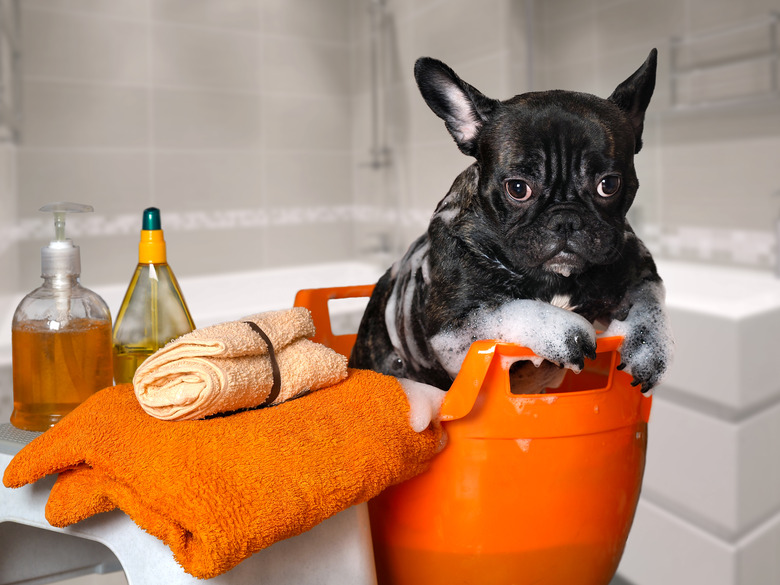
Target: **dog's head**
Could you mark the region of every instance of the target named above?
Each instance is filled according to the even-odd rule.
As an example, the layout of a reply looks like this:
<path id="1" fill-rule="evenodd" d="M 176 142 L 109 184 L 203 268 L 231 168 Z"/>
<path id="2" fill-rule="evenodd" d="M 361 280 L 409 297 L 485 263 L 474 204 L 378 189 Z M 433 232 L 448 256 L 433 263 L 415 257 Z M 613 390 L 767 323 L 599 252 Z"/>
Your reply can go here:
<path id="1" fill-rule="evenodd" d="M 654 49 L 642 66 L 606 99 L 587 94 L 559 90 L 521 94 L 505 101 L 490 99 L 461 79 L 447 65 L 432 58 L 420 58 L 415 65 L 415 77 L 423 97 L 431 109 L 442 119 L 462 152 L 477 159 L 478 183 L 474 193 L 460 194 L 456 214 L 451 221 L 462 236 L 499 261 L 520 272 L 538 271 L 565 276 L 581 273 L 590 266 L 612 263 L 620 254 L 627 227 L 625 216 L 639 188 L 632 157 L 641 149 L 644 116 L 654 88 L 657 54 Z"/>

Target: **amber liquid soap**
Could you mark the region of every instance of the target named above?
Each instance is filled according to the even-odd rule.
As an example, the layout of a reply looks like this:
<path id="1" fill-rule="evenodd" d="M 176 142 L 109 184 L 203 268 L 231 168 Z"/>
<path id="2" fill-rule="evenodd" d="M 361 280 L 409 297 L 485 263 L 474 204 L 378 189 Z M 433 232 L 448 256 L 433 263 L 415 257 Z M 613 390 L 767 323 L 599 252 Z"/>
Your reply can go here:
<path id="1" fill-rule="evenodd" d="M 45 321 L 29 321 L 12 328 L 14 405 L 11 423 L 16 427 L 31 430 L 44 430 L 53 425 L 96 391 L 111 385 L 112 379 L 111 359 L 107 359 L 106 350 L 111 344 L 111 323 L 103 320 L 76 319 L 69 322 L 64 330 L 50 331 Z"/>

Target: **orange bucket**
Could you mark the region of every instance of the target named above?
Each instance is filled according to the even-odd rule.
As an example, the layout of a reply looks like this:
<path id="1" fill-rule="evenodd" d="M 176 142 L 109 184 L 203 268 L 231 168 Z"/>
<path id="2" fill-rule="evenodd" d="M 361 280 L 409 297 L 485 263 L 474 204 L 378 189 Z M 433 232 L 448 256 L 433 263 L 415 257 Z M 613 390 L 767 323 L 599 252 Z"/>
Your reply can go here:
<path id="1" fill-rule="evenodd" d="M 620 337 L 599 338 L 596 360 L 588 361 L 580 374 L 569 373 L 554 393 L 535 395 L 511 395 L 507 370 L 514 361 L 535 355 L 527 348 L 493 341 L 475 341 L 445 399 L 440 416 L 449 441 L 425 473 L 388 489 L 368 503 L 379 585 L 607 585 L 616 572 L 634 516 L 644 472 L 648 422 L 652 399 L 630 385 L 632 376 L 618 370 Z M 356 335 L 334 335 L 330 327 L 329 300 L 370 295 L 373 285 L 300 290 L 294 304 L 310 308 L 317 331 L 313 339 L 349 356 Z"/>
<path id="2" fill-rule="evenodd" d="M 424 474 L 386 490 L 368 504 L 379 584 L 403 585 L 434 584 L 494 585 L 607 585 L 615 574 L 633 520 L 644 471 L 648 421 L 652 399 L 630 385 L 631 376 L 617 370 L 619 338 L 603 338 L 598 341 L 597 357 L 579 374 L 569 373 L 554 394 L 512 395 L 509 390 L 508 368 L 516 358 L 533 355 L 527 348 L 484 340 L 474 343 L 444 402 L 441 415 L 449 442 Z"/>

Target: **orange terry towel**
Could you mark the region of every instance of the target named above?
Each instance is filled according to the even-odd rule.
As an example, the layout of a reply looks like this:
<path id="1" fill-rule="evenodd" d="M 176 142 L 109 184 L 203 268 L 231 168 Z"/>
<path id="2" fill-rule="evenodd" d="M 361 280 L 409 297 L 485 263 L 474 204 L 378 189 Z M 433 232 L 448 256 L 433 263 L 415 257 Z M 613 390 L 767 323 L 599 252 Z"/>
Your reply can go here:
<path id="1" fill-rule="evenodd" d="M 346 381 L 274 407 L 206 420 L 171 422 L 148 417 L 140 407 L 129 384 L 108 388 L 96 393 L 46 433 L 35 439 L 17 454 L 6 469 L 3 480 L 6 487 L 19 487 L 53 473 L 59 473 L 46 507 L 46 518 L 53 526 L 67 526 L 98 513 L 119 507 L 144 529 L 166 543 L 186 572 L 198 578 L 211 578 L 230 569 L 249 556 L 279 540 L 302 533 L 345 508 L 376 496 L 385 488 L 420 473 L 442 445 L 442 431 L 436 424 L 417 434 L 409 424 L 409 404 L 397 379 L 363 370 L 351 370 Z"/>
<path id="2" fill-rule="evenodd" d="M 144 361 L 135 373 L 133 383 L 139 403 L 148 414 L 164 420 L 193 420 L 216 414 L 267 404 L 278 404 L 308 391 L 315 390 L 337 383 L 347 376 L 346 358 L 331 349 L 304 339 L 314 334 L 314 326 L 309 311 L 301 306 L 292 309 L 256 314 L 237 321 L 218 324 L 193 331 L 171 342 Z M 274 380 L 271 357 L 266 343 L 246 321 L 258 325 L 271 341 L 278 364 L 281 383 L 278 395 L 271 396 Z"/>

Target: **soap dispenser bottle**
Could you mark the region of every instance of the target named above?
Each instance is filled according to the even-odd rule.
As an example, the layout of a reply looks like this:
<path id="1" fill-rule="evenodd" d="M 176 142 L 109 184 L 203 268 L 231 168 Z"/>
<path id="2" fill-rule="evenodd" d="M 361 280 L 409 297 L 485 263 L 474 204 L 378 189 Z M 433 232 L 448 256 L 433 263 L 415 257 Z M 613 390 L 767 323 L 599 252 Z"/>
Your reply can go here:
<path id="1" fill-rule="evenodd" d="M 80 249 L 65 237 L 65 217 L 67 213 L 92 212 L 92 206 L 62 202 L 45 205 L 40 211 L 54 213 L 55 239 L 41 249 L 41 257 L 43 285 L 24 297 L 16 309 L 12 323 L 12 358 L 14 406 L 10 421 L 17 428 L 34 431 L 45 431 L 92 394 L 112 384 L 111 345 L 111 319 L 108 306 L 100 296 L 80 284 Z"/>
<path id="2" fill-rule="evenodd" d="M 113 330 L 113 351 L 114 379 L 117 384 L 132 382 L 137 367 L 149 356 L 170 341 L 195 329 L 194 324 L 178 283 L 167 261 L 166 246 L 162 229 L 159 209 L 152 207 L 143 211 L 138 263 L 119 310 Z"/>

